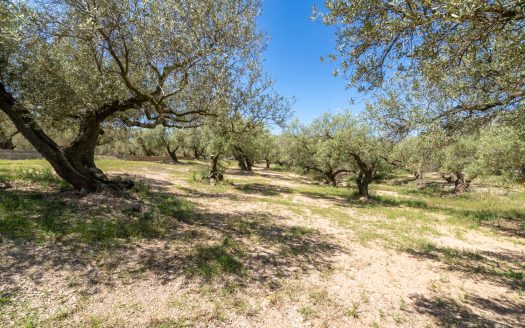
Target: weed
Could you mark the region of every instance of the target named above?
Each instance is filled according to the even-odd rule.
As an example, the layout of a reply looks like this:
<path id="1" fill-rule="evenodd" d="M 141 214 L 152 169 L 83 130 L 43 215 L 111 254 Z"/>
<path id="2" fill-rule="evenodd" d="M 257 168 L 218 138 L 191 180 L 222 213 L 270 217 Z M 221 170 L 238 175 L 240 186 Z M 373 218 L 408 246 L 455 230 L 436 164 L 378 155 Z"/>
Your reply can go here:
<path id="1" fill-rule="evenodd" d="M 359 313 L 358 310 L 358 304 L 356 303 L 352 303 L 351 307 L 349 308 L 345 311 L 346 315 L 351 317 L 354 318 L 358 318 Z"/>

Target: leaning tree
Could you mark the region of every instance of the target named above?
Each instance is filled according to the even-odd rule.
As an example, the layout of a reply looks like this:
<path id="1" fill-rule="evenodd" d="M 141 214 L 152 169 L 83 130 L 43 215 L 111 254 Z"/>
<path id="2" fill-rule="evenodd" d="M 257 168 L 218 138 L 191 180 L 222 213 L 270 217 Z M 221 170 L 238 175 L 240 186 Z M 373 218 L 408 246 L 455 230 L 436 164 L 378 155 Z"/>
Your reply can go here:
<path id="1" fill-rule="evenodd" d="M 234 64 L 241 65 L 252 53 L 260 50 L 261 36 L 257 31 L 255 21 L 260 9 L 259 0 L 204 0 L 183 2 L 174 0 L 144 2 L 144 1 L 53 0 L 22 3 L 15 1 L 1 1 L 0 9 L 0 110 L 8 116 L 17 129 L 52 166 L 57 174 L 76 188 L 92 191 L 108 189 L 111 184 L 94 162 L 94 150 L 105 126 L 117 122 L 127 125 L 163 125 L 169 127 L 182 127 L 195 124 L 203 115 L 209 114 L 210 108 L 195 105 L 191 93 L 206 81 L 213 81 L 220 85 L 216 72 L 226 70 Z M 77 135 L 65 145 L 59 145 L 50 135 L 50 129 L 61 130 L 67 127 L 75 129 Z"/>

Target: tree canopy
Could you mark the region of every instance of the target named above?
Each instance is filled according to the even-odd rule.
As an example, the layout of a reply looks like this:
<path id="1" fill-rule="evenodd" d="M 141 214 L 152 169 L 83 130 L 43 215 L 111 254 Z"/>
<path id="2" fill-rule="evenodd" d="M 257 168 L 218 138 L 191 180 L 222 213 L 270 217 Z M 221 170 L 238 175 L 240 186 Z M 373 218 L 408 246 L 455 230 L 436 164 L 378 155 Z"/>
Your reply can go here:
<path id="1" fill-rule="evenodd" d="M 385 87 L 393 83 L 398 85 L 392 88 L 398 93 L 387 92 L 381 98 L 383 113 L 407 121 L 425 118 L 454 121 L 477 120 L 477 123 L 486 123 L 503 112 L 523 110 L 525 93 L 525 49 L 523 45 L 523 30 L 525 26 L 525 4 L 521 1 L 486 1 L 482 0 L 398 1 L 377 0 L 365 1 L 327 0 L 325 4 L 328 11 L 321 14 L 323 23 L 337 27 L 337 53 L 329 57 L 341 65 L 336 73 L 342 74 L 348 78 L 350 86 L 358 86 L 362 91 Z M 419 110 L 417 115 L 401 117 L 397 111 L 407 112 L 412 109 Z M 405 101 L 405 94 L 416 93 L 410 101 Z"/>

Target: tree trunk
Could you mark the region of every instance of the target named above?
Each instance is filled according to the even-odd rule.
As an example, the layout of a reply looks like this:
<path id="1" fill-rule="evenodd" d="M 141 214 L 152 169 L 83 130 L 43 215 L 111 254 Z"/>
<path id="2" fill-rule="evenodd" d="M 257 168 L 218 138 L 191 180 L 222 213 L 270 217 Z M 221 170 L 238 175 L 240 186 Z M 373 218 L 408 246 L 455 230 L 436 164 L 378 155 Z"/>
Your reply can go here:
<path id="1" fill-rule="evenodd" d="M 107 183 L 108 180 L 104 173 L 96 167 L 94 159 L 94 154 L 98 139 L 101 134 L 100 122 L 98 120 L 95 115 L 87 115 L 81 122 L 78 134 L 74 141 L 63 149 L 63 153 L 76 170 L 84 175 Z"/>
<path id="2" fill-rule="evenodd" d="M 125 101 L 117 101 L 105 105 L 97 109 L 93 114 L 87 115 L 81 120 L 78 135 L 72 143 L 65 147 L 60 147 L 48 136 L 34 119 L 32 114 L 7 91 L 2 83 L 0 83 L 0 108 L 10 119 L 17 129 L 52 166 L 57 174 L 75 188 L 90 191 L 108 190 L 109 185 L 106 176 L 94 164 L 94 152 L 100 132 L 100 122 L 116 112 L 134 108 L 145 100 L 141 98 L 131 98 Z"/>
<path id="3" fill-rule="evenodd" d="M 239 147 L 234 145 L 234 150 L 235 148 L 236 152 L 234 155 L 239 164 L 240 169 L 243 171 L 252 171 L 253 163 L 253 161 L 245 155 L 244 151 Z"/>
<path id="4" fill-rule="evenodd" d="M 18 132 L 17 130 L 15 133 L 9 134 L 5 133 L 0 127 L 0 149 L 11 150 L 15 149 L 16 147 L 13 142 L 13 138 Z"/>
<path id="5" fill-rule="evenodd" d="M 237 158 L 238 164 L 238 165 L 242 171 L 248 171 L 248 167 L 247 167 L 246 163 L 243 158 L 239 157 Z"/>
<path id="6" fill-rule="evenodd" d="M 335 187 L 337 186 L 337 182 L 335 174 L 332 173 L 334 172 L 325 172 L 325 177 L 327 184 L 328 184 Z"/>
<path id="7" fill-rule="evenodd" d="M 209 177 L 208 177 L 210 184 L 215 184 L 223 180 L 223 175 L 218 170 L 218 163 L 220 155 L 216 154 L 211 157 L 211 167 Z"/>
<path id="8" fill-rule="evenodd" d="M 420 169 L 419 169 L 415 171 L 414 174 L 416 181 L 417 187 L 420 188 L 423 186 L 423 175 Z"/>
<path id="9" fill-rule="evenodd" d="M 457 194 L 461 194 L 465 192 L 468 188 L 470 183 L 471 182 L 465 179 L 465 174 L 461 172 L 455 172 L 456 178 L 455 182 L 454 183 L 454 193 Z"/>
<path id="10" fill-rule="evenodd" d="M 357 177 L 356 182 L 358 189 L 358 193 L 360 197 L 370 198 L 368 186 L 373 181 L 373 177 L 375 168 L 374 165 L 369 165 L 363 161 L 361 157 L 357 154 L 352 154 L 357 163 L 359 168 L 359 172 Z"/>
<path id="11" fill-rule="evenodd" d="M 170 148 L 169 144 L 166 148 L 168 154 L 174 163 L 178 164 L 180 163 L 177 156 L 176 151 L 178 150 L 179 146 L 176 147 L 175 150 L 172 151 Z"/>
<path id="12" fill-rule="evenodd" d="M 253 162 L 250 160 L 246 158 L 245 161 L 247 170 L 250 171 L 252 171 L 253 166 Z"/>
<path id="13" fill-rule="evenodd" d="M 197 148 L 194 148 L 194 157 L 196 160 L 200 159 L 199 153 Z"/>
<path id="14" fill-rule="evenodd" d="M 448 175 L 444 173 L 441 174 L 441 175 L 444 180 L 448 183 L 450 183 L 454 182 L 453 177 L 450 175 Z"/>
<path id="15" fill-rule="evenodd" d="M 4 113 L 8 116 L 20 132 L 51 165 L 59 176 L 76 188 L 92 191 L 98 190 L 101 186 L 101 182 L 95 177 L 89 174 L 85 174 L 86 170 L 79 171 L 74 165 L 80 163 L 80 158 L 73 164 L 62 149 L 52 140 L 49 137 L 34 120 L 30 112 L 22 106 L 16 106 L 16 101 L 5 90 L 2 85 L 0 99 L 0 107 Z"/>
<path id="16" fill-rule="evenodd" d="M 358 188 L 358 193 L 360 197 L 370 198 L 369 191 L 369 184 L 372 182 L 373 178 L 373 173 L 369 170 L 365 171 L 360 171 L 356 179 L 356 183 Z"/>
<path id="17" fill-rule="evenodd" d="M 269 161 L 271 160 L 267 159 L 265 160 L 266 164 L 266 168 L 269 169 L 270 167 L 271 162 Z"/>

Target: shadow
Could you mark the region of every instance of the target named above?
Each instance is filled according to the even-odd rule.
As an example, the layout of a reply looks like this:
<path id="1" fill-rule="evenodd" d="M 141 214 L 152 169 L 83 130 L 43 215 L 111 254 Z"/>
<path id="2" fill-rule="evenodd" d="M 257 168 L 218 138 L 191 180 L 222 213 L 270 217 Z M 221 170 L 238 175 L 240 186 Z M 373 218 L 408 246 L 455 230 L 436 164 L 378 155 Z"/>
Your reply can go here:
<path id="1" fill-rule="evenodd" d="M 278 173 L 272 173 L 273 169 L 266 169 L 262 170 L 258 170 L 254 173 L 257 175 L 265 178 L 274 180 L 291 181 L 295 181 L 299 182 L 298 179 L 291 178 Z"/>
<path id="2" fill-rule="evenodd" d="M 224 173 L 225 175 L 242 176 L 254 176 L 257 174 L 253 171 L 244 171 L 240 169 L 239 169 L 227 168 Z"/>
<path id="3" fill-rule="evenodd" d="M 131 180 L 137 185 L 136 188 L 142 189 L 146 188 L 147 189 L 151 189 L 165 192 L 169 190 L 174 184 L 168 181 L 164 180 L 148 178 L 141 176 L 122 173 L 116 174 L 109 174 L 108 177 L 119 180 Z"/>
<path id="4" fill-rule="evenodd" d="M 362 202 L 356 199 L 353 202 L 354 198 L 355 191 L 349 188 L 344 187 L 318 186 L 321 190 L 317 191 L 312 190 L 308 191 L 303 190 L 298 192 L 300 194 L 306 197 L 314 199 L 325 200 L 331 201 L 339 206 L 344 207 L 362 207 L 367 206 L 366 202 Z"/>
<path id="5" fill-rule="evenodd" d="M 132 199 L 121 199 L 99 194 L 76 198 L 70 193 L 58 193 L 28 192 L 12 190 L 0 193 L 0 295 L 2 299 L 33 292 L 35 288 L 49 290 L 50 294 L 63 292 L 90 295 L 99 293 L 104 287 L 131 283 L 152 276 L 163 284 L 181 278 L 186 284 L 203 284 L 212 288 L 221 288 L 233 280 L 242 288 L 257 284 L 273 289 L 281 287 L 281 279 L 329 269 L 335 254 L 346 251 L 331 241 L 331 236 L 313 230 L 287 225 L 284 217 L 265 212 L 223 214 L 220 210 L 195 210 L 194 205 L 172 194 L 160 192 L 139 185 Z M 162 182 L 144 180 L 145 184 L 153 182 L 153 186 L 163 186 Z"/>
<path id="6" fill-rule="evenodd" d="M 428 298 L 421 295 L 411 297 L 414 301 L 415 308 L 417 312 L 433 316 L 438 321 L 438 325 L 444 327 L 482 327 L 486 328 L 507 327 L 516 327 L 520 326 L 520 321 L 519 316 L 523 315 L 523 310 L 509 303 L 504 305 L 507 312 L 510 316 L 506 316 L 504 320 L 494 315 L 484 316 L 476 313 L 469 307 L 459 303 L 453 299 L 444 297 Z M 476 298 L 469 301 L 469 305 L 488 311 L 499 313 L 501 307 L 493 301 L 486 299 Z"/>
<path id="7" fill-rule="evenodd" d="M 405 251 L 414 256 L 419 258 L 428 259 L 441 262 L 447 266 L 447 270 L 458 271 L 477 279 L 488 281 L 516 290 L 521 290 L 525 289 L 525 282 L 522 268 L 520 268 L 520 264 L 525 262 L 525 258 L 523 254 L 507 252 L 502 254 L 493 252 L 476 252 L 448 247 L 437 246 L 432 244 L 427 244 L 417 249 L 405 249 Z"/>
<path id="8" fill-rule="evenodd" d="M 230 192 L 218 191 L 199 191 L 194 189 L 183 187 L 178 187 L 177 189 L 182 191 L 194 197 L 214 199 L 225 199 L 233 201 L 247 201 L 250 199 L 247 197 L 242 197 L 236 194 Z"/>
<path id="9" fill-rule="evenodd" d="M 283 193 L 287 193 L 288 194 L 293 193 L 292 189 L 287 187 L 268 184 L 252 183 L 247 183 L 245 184 L 234 185 L 234 188 L 239 191 L 250 194 L 259 194 L 267 196 L 272 196 L 279 195 Z"/>
<path id="10" fill-rule="evenodd" d="M 456 215 L 473 220 L 483 225 L 499 231 L 505 235 L 520 237 L 525 237 L 525 210 L 475 210 L 453 209 L 446 209 L 447 212 Z"/>
<path id="11" fill-rule="evenodd" d="M 149 259 L 141 264 L 148 270 L 153 272 L 166 283 L 175 278 L 174 271 L 190 279 L 201 278 L 206 281 L 225 282 L 235 279 L 239 285 L 247 287 L 256 283 L 271 288 L 279 288 L 281 279 L 299 274 L 307 274 L 312 271 L 322 271 L 330 268 L 335 254 L 344 251 L 341 247 L 330 241 L 330 236 L 324 235 L 317 231 L 279 224 L 284 218 L 266 212 L 225 214 L 202 212 L 195 213 L 187 224 L 187 228 L 208 231 L 203 239 L 193 238 L 193 247 L 184 256 L 176 255 L 169 255 L 171 249 L 151 249 L 140 258 Z M 210 243 L 210 235 L 218 236 L 214 241 Z"/>
<path id="12" fill-rule="evenodd" d="M 347 201 L 351 206 L 364 208 L 369 207 L 404 207 L 418 209 L 423 209 L 429 211 L 440 213 L 444 213 L 448 215 L 463 218 L 497 230 L 503 234 L 508 236 L 525 237 L 525 210 L 518 210 L 514 209 L 508 210 L 484 210 L 486 209 L 475 210 L 433 206 L 429 202 L 421 200 L 400 198 L 401 199 L 395 199 L 377 195 L 372 197 L 370 201 L 363 201 L 352 196 L 347 197 Z M 326 196 L 327 199 L 333 199 L 332 197 Z M 312 197 L 321 197 L 318 195 Z M 458 196 L 449 196 L 453 198 Z M 309 192 L 307 195 L 311 195 Z"/>

